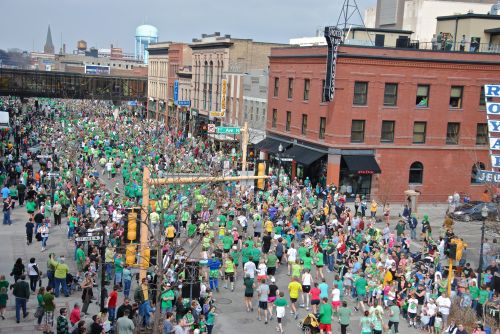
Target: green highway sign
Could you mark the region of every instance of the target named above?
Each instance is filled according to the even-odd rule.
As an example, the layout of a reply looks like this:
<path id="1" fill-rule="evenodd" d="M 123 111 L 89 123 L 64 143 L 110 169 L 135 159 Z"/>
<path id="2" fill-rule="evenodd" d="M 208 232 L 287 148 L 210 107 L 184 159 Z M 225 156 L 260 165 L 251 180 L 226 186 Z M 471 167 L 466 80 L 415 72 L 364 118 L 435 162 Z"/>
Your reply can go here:
<path id="1" fill-rule="evenodd" d="M 234 135 L 239 134 L 241 133 L 241 129 L 238 127 L 217 127 L 216 129 L 216 133 L 219 134 L 232 134 Z"/>

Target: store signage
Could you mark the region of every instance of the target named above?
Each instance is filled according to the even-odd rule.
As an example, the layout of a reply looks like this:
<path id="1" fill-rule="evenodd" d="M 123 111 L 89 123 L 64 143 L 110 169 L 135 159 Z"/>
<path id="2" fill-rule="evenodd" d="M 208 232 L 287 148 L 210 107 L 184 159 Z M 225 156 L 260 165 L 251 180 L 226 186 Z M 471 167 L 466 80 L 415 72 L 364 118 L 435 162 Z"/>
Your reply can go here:
<path id="1" fill-rule="evenodd" d="M 220 118 L 224 117 L 224 114 L 226 113 L 219 111 L 210 111 L 209 115 L 211 116 L 209 117 Z"/>
<path id="2" fill-rule="evenodd" d="M 328 48 L 326 77 L 325 84 L 323 92 L 323 97 L 325 101 L 333 101 L 335 90 L 335 85 L 336 63 L 337 58 L 338 48 L 341 43 L 343 39 L 343 31 L 335 26 L 325 27 L 324 34 L 327 41 Z"/>
<path id="3" fill-rule="evenodd" d="M 500 85 L 485 85 L 484 88 L 485 95 L 486 113 L 488 128 L 490 155 L 492 169 L 496 168 L 500 168 L 500 155 L 494 153 L 493 151 L 500 151 L 500 137 L 492 137 L 492 134 L 496 134 L 500 133 L 500 115 Z M 476 181 L 483 183 L 489 183 L 500 184 L 500 172 L 480 170 L 476 175 Z M 492 98 L 496 98 L 496 101 L 491 101 Z M 493 119 L 489 118 L 493 117 Z"/>
<path id="4" fill-rule="evenodd" d="M 77 237 L 74 239 L 78 242 L 93 241 L 98 241 L 102 239 L 102 236 L 85 236 L 81 237 Z"/>
<path id="5" fill-rule="evenodd" d="M 221 108 L 220 110 L 222 114 L 220 117 L 223 117 L 226 110 L 227 91 L 227 79 L 222 79 L 221 86 Z"/>
<path id="6" fill-rule="evenodd" d="M 358 172 L 357 170 L 357 174 L 368 175 L 374 174 L 376 173 L 372 170 L 359 170 Z"/>
<path id="7" fill-rule="evenodd" d="M 177 102 L 178 106 L 185 107 L 189 107 L 191 103 L 189 100 L 182 100 Z"/>
<path id="8" fill-rule="evenodd" d="M 216 132 L 216 128 L 215 124 L 208 124 L 207 128 L 207 132 L 210 133 L 214 133 Z"/>
<path id="9" fill-rule="evenodd" d="M 178 104 L 178 96 L 179 86 L 179 82 L 180 81 L 176 80 L 174 82 L 174 93 L 173 91 L 174 97 L 174 103 L 177 104 Z"/>

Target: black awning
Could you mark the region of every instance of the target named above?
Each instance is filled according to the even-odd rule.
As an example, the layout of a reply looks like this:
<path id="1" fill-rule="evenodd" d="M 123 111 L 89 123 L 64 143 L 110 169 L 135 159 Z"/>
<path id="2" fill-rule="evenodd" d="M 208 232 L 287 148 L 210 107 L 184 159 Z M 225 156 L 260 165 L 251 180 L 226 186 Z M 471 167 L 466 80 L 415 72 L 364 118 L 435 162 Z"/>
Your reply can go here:
<path id="1" fill-rule="evenodd" d="M 269 152 L 275 154 L 279 152 L 279 145 L 281 144 L 284 150 L 289 146 L 290 146 L 290 144 L 279 140 L 267 137 L 253 146 L 258 150 Z"/>
<path id="2" fill-rule="evenodd" d="M 296 161 L 301 164 L 308 166 L 310 165 L 325 155 L 326 155 L 326 152 L 320 152 L 316 150 L 302 146 L 295 145 L 289 149 L 284 152 L 284 156 L 293 158 Z"/>
<path id="3" fill-rule="evenodd" d="M 376 161 L 374 156 L 370 155 L 343 155 L 342 158 L 347 166 L 348 170 L 351 172 L 355 172 L 359 174 L 377 174 L 381 173 L 380 167 Z"/>

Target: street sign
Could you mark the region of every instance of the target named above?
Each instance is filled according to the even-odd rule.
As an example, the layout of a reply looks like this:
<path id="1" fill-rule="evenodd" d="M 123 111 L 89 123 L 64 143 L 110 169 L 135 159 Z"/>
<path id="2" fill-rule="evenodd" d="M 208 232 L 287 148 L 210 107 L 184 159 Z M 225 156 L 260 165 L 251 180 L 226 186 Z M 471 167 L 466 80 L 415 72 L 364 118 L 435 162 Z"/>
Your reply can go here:
<path id="1" fill-rule="evenodd" d="M 215 124 L 208 124 L 207 127 L 207 132 L 210 133 L 214 133 L 216 132 L 216 128 Z"/>
<path id="2" fill-rule="evenodd" d="M 174 82 L 174 103 L 177 104 L 178 100 L 178 96 L 179 82 L 180 81 L 176 80 Z"/>
<path id="3" fill-rule="evenodd" d="M 75 240 L 79 242 L 92 241 L 99 241 L 103 238 L 100 236 L 85 236 L 81 237 L 76 237 Z"/>
<path id="4" fill-rule="evenodd" d="M 238 127 L 217 127 L 216 130 L 217 133 L 220 134 L 239 134 L 241 133 L 241 129 Z"/>
<path id="5" fill-rule="evenodd" d="M 227 89 L 227 79 L 222 79 L 221 86 L 221 107 L 220 111 L 224 114 L 226 110 Z M 222 114 L 221 116 L 223 116 Z"/>
<path id="6" fill-rule="evenodd" d="M 180 100 L 182 101 L 178 101 L 177 105 L 183 107 L 189 107 L 191 103 L 189 100 Z"/>

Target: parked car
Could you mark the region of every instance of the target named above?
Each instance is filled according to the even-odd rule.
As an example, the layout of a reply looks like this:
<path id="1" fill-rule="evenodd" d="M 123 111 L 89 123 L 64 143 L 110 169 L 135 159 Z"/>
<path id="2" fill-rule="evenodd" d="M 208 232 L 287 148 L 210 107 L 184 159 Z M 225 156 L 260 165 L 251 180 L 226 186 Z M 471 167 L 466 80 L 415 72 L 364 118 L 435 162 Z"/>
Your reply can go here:
<path id="1" fill-rule="evenodd" d="M 481 211 L 484 205 L 486 205 L 488 209 L 488 219 L 498 221 L 500 221 L 500 215 L 498 211 L 498 204 L 496 203 L 472 202 L 474 203 L 468 203 L 458 207 L 456 209 L 451 215 L 452 218 L 456 220 L 469 222 L 475 220 L 481 220 L 483 219 Z"/>

